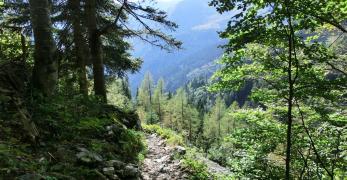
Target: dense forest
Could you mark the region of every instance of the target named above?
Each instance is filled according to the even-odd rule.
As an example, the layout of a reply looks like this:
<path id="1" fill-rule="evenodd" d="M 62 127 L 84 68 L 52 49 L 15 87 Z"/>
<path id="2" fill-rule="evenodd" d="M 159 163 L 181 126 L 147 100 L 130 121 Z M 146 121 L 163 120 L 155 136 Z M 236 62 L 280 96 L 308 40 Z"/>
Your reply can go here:
<path id="1" fill-rule="evenodd" d="M 195 55 L 211 67 L 198 69 L 196 75 L 189 78 L 188 69 L 177 72 L 178 67 L 172 67 L 172 71 L 166 72 L 181 79 L 172 79 L 167 83 L 163 77 L 153 77 L 150 71 L 146 73 L 136 92 L 131 92 L 129 75 L 139 72 L 146 58 L 133 56 L 133 44 L 140 41 L 146 45 L 141 48 L 155 47 L 157 51 L 177 52 L 182 50 L 183 43 L 173 34 L 181 26 L 170 20 L 169 14 L 158 7 L 154 0 L 0 0 L 0 179 L 46 180 L 67 179 L 285 179 L 347 179 L 347 0 L 212 0 L 207 4 L 218 14 L 227 18 L 228 23 L 218 34 L 224 44 L 216 45 L 223 53 L 213 62 L 207 62 L 209 57 L 215 57 L 218 51 Z"/>

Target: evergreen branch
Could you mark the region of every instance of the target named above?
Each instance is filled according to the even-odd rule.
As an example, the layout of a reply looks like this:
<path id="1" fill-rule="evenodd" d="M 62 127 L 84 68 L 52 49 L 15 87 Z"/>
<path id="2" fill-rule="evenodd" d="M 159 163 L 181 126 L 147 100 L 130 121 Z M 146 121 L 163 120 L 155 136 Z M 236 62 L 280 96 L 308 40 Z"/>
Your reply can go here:
<path id="1" fill-rule="evenodd" d="M 118 11 L 118 13 L 113 23 L 110 24 L 106 26 L 97 32 L 97 35 L 100 36 L 105 34 L 110 31 L 111 28 L 115 26 L 117 26 L 117 24 L 121 16 L 122 12 L 125 7 L 127 3 L 127 0 L 124 0 L 122 4 L 122 5 Z"/>

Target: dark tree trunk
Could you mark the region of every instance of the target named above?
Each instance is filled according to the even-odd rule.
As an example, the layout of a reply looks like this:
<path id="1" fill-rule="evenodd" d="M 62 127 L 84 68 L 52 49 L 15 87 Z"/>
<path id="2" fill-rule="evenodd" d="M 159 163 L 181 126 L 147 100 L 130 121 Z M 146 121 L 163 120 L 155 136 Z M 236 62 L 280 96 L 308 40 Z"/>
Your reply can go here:
<path id="1" fill-rule="evenodd" d="M 77 61 L 76 60 L 77 69 L 77 73 L 80 93 L 84 95 L 88 95 L 88 83 L 86 73 L 86 53 L 87 44 L 85 39 L 83 35 L 83 30 L 81 24 L 81 15 L 82 15 L 81 11 L 80 0 L 70 0 L 70 4 L 72 12 L 72 18 L 73 32 L 75 48 L 76 57 Z"/>
<path id="2" fill-rule="evenodd" d="M 86 2 L 87 14 L 88 23 L 89 43 L 91 57 L 93 65 L 94 87 L 95 95 L 100 96 L 105 102 L 107 101 L 106 92 L 105 82 L 104 71 L 104 67 L 102 55 L 102 48 L 101 39 L 98 33 L 97 25 L 96 10 L 96 0 L 89 0 Z"/>
<path id="3" fill-rule="evenodd" d="M 58 75 L 58 66 L 57 61 L 54 56 L 56 48 L 52 33 L 52 25 L 50 17 L 50 4 L 48 0 L 29 0 L 31 21 L 33 28 L 35 43 L 35 47 L 33 75 L 33 85 L 35 89 L 46 96 L 52 95 L 55 89 L 57 83 Z"/>

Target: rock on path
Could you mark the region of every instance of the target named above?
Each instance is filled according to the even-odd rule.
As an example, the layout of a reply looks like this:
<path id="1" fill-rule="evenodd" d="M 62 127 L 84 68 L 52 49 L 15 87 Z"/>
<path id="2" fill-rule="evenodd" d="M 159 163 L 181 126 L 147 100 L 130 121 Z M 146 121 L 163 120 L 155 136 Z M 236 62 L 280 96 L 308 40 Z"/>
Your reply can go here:
<path id="1" fill-rule="evenodd" d="M 151 135 L 147 135 L 148 152 L 143 164 L 141 174 L 141 178 L 144 180 L 179 180 L 188 179 L 188 174 L 184 172 L 181 166 L 181 162 L 179 160 L 175 160 L 173 157 L 175 150 L 175 148 L 165 144 L 167 142 L 155 134 Z"/>
<path id="2" fill-rule="evenodd" d="M 173 156 L 175 152 L 184 154 L 185 150 L 183 147 L 178 146 L 174 147 L 167 145 L 165 140 L 155 134 L 147 135 L 148 152 L 145 159 L 141 169 L 141 179 L 146 180 L 179 180 L 188 179 L 188 175 L 186 171 L 182 168 L 180 160 L 176 160 Z M 203 162 L 207 167 L 208 171 L 213 174 L 219 174 L 230 175 L 230 170 L 206 158 L 202 156 L 197 157 L 199 161 Z"/>
<path id="3" fill-rule="evenodd" d="M 216 174 L 231 175 L 231 173 L 229 169 L 220 165 L 217 163 L 206 158 L 202 156 L 200 158 L 199 156 L 199 161 L 203 162 L 207 167 L 208 172 L 212 174 Z"/>

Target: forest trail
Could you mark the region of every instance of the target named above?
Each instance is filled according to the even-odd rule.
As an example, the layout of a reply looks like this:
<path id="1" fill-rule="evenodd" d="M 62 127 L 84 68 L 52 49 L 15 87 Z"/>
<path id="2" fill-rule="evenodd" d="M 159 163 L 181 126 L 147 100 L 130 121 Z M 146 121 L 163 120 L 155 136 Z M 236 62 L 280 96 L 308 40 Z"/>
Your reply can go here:
<path id="1" fill-rule="evenodd" d="M 170 146 L 166 144 L 165 140 L 155 134 L 151 134 L 147 136 L 148 151 L 142 167 L 141 176 L 143 180 L 168 180 L 175 179 L 180 180 L 187 179 L 188 175 L 181 166 L 180 160 L 176 160 L 173 156 L 175 151 L 175 147 Z"/>
<path id="2" fill-rule="evenodd" d="M 167 144 L 165 140 L 155 134 L 150 134 L 146 135 L 148 147 L 148 152 L 142 166 L 141 175 L 142 180 L 181 180 L 188 179 L 189 176 L 185 169 L 181 166 L 182 162 L 179 160 L 173 158 L 174 154 L 179 151 L 181 147 L 174 147 Z M 221 166 L 214 162 L 203 157 L 198 158 L 207 165 L 208 171 L 211 173 L 228 174 L 231 172 L 226 168 Z"/>

